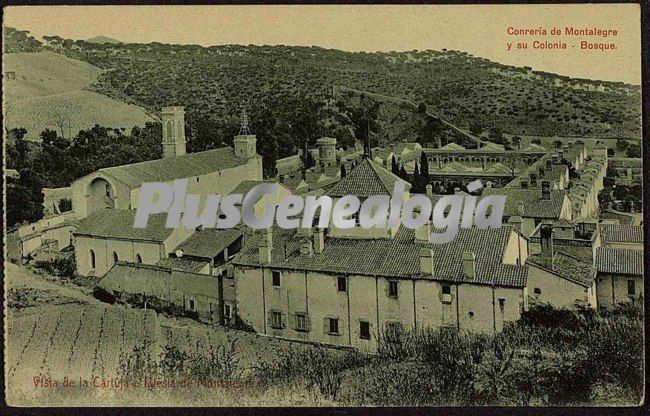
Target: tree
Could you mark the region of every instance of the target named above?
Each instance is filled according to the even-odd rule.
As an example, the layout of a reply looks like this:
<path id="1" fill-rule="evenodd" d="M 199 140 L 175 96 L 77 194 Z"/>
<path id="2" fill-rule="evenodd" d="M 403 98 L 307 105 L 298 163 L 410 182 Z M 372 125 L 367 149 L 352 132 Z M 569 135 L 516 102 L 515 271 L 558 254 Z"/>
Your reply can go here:
<path id="1" fill-rule="evenodd" d="M 422 178 L 422 184 L 423 188 L 430 183 L 430 175 L 429 168 L 428 159 L 425 153 L 425 152 L 422 151 L 420 157 L 420 174 Z"/>
<path id="2" fill-rule="evenodd" d="M 489 140 L 495 143 L 504 145 L 507 144 L 507 141 L 503 135 L 503 134 L 500 129 L 496 127 L 492 127 L 488 136 Z"/>
<path id="3" fill-rule="evenodd" d="M 627 149 L 626 154 L 628 158 L 641 158 L 642 156 L 641 146 L 639 145 L 630 145 Z"/>
<path id="4" fill-rule="evenodd" d="M 470 123 L 469 130 L 473 135 L 478 136 L 479 136 L 483 133 L 484 129 L 484 128 L 481 124 L 477 122 Z"/>
<path id="5" fill-rule="evenodd" d="M 410 180 L 409 179 L 408 174 L 405 169 L 403 165 L 400 167 L 399 176 L 400 178 L 406 181 Z"/>
<path id="6" fill-rule="evenodd" d="M 311 152 L 307 147 L 305 139 L 304 143 L 300 158 L 302 165 L 303 170 L 307 170 L 310 169 L 315 166 L 315 160 Z"/>
<path id="7" fill-rule="evenodd" d="M 391 161 L 391 172 L 397 176 L 399 176 L 399 166 L 395 155 L 393 153 Z"/>

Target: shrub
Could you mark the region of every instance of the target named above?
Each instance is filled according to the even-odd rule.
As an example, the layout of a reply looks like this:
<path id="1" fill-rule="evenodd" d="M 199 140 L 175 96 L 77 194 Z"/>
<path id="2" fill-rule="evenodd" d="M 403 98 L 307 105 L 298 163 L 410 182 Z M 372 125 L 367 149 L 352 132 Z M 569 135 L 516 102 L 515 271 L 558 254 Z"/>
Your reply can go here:
<path id="1" fill-rule="evenodd" d="M 68 256 L 64 257 L 58 257 L 53 259 L 49 261 L 37 261 L 35 264 L 36 267 L 44 270 L 50 274 L 60 277 L 73 278 L 76 276 L 76 262 L 74 256 Z"/>

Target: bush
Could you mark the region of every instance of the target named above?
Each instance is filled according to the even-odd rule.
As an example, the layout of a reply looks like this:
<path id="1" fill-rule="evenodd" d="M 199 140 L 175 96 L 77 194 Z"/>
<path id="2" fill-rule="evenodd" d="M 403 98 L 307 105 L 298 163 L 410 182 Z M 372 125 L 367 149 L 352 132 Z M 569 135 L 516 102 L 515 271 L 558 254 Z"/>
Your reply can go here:
<path id="1" fill-rule="evenodd" d="M 114 295 L 113 297 L 113 295 L 102 288 L 98 286 L 97 286 L 93 288 L 93 296 L 94 298 L 106 303 L 113 304 L 114 304 L 116 300 Z"/>
<path id="2" fill-rule="evenodd" d="M 37 261 L 35 264 L 36 267 L 44 270 L 48 273 L 59 277 L 74 278 L 76 275 L 76 262 L 74 256 L 67 256 L 65 257 L 57 257 L 50 261 Z"/>

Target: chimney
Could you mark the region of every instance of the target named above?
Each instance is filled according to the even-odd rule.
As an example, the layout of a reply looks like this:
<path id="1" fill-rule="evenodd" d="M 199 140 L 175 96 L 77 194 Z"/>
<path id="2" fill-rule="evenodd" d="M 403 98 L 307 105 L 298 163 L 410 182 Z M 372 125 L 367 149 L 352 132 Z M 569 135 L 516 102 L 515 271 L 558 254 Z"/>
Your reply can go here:
<path id="1" fill-rule="evenodd" d="M 434 275 L 433 266 L 433 249 L 423 248 L 420 251 L 420 273 L 428 275 Z"/>
<path id="2" fill-rule="evenodd" d="M 309 238 L 301 243 L 300 250 L 300 254 L 303 256 L 311 256 L 313 253 L 313 249 L 312 242 Z"/>
<path id="3" fill-rule="evenodd" d="M 316 228 L 313 234 L 314 246 L 314 251 L 317 253 L 321 253 L 323 252 L 325 243 L 324 242 L 324 229 L 320 228 Z"/>
<path id="4" fill-rule="evenodd" d="M 525 206 L 523 201 L 519 201 L 516 206 L 517 211 L 517 215 L 518 215 L 521 217 L 525 216 L 524 215 L 525 210 Z"/>
<path id="5" fill-rule="evenodd" d="M 475 253 L 468 251 L 464 251 L 462 257 L 462 268 L 464 277 L 470 279 L 475 279 L 476 275 Z"/>
<path id="6" fill-rule="evenodd" d="M 432 197 L 433 193 L 433 188 L 431 184 L 427 184 L 425 188 L 426 188 L 426 194 L 428 197 Z"/>
<path id="7" fill-rule="evenodd" d="M 540 233 L 541 255 L 543 258 L 552 259 L 553 257 L 553 228 L 551 224 L 543 224 L 540 228 Z"/>
<path id="8" fill-rule="evenodd" d="M 521 231 L 522 229 L 522 224 L 523 220 L 521 216 L 511 216 L 508 220 L 508 224 L 510 224 Z"/>
<path id="9" fill-rule="evenodd" d="M 429 243 L 430 241 L 431 227 L 430 222 L 428 222 L 423 226 L 415 229 L 415 242 L 418 243 Z"/>
<path id="10" fill-rule="evenodd" d="M 259 252 L 259 260 L 261 264 L 267 264 L 271 262 L 271 258 L 272 248 L 271 246 L 266 239 L 262 239 L 259 244 L 258 248 Z"/>
<path id="11" fill-rule="evenodd" d="M 541 199 L 544 200 L 550 200 L 550 182 L 548 181 L 542 181 L 541 188 Z"/>
<path id="12" fill-rule="evenodd" d="M 267 229 L 263 229 L 262 232 L 264 236 L 268 246 L 272 248 L 273 236 L 273 229 L 271 228 L 265 228 Z"/>

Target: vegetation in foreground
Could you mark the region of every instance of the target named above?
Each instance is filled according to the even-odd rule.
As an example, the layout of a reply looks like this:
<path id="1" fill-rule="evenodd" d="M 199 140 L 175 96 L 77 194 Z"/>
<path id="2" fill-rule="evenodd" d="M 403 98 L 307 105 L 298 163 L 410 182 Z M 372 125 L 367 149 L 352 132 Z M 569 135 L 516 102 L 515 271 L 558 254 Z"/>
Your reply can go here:
<path id="1" fill-rule="evenodd" d="M 389 406 L 469 405 L 557 406 L 639 405 L 643 389 L 643 315 L 638 307 L 623 305 L 614 310 L 601 312 L 557 310 L 547 305 L 539 305 L 525 313 L 522 319 L 495 335 L 470 334 L 441 329 L 399 333 L 381 337 L 378 354 L 374 355 L 317 347 L 306 349 L 285 348 L 271 358 L 260 360 L 253 369 L 239 368 L 232 343 L 203 355 L 180 352 L 170 345 L 153 359 L 146 346 L 137 347 L 123 358 L 122 376 L 132 380 L 146 376 L 181 380 L 185 378 L 196 379 L 238 380 L 249 384 L 250 388 L 230 393 L 249 398 L 252 404 L 270 391 L 285 391 L 289 400 L 293 394 L 299 404 L 308 396 L 308 403 L 323 402 L 346 406 L 370 405 Z M 212 404 L 209 396 L 199 396 L 195 405 Z M 184 394 L 169 388 L 165 397 Z"/>

